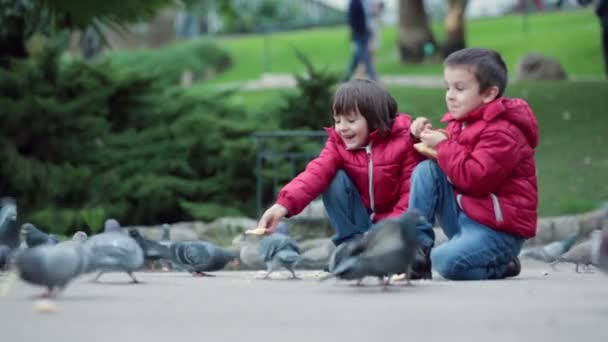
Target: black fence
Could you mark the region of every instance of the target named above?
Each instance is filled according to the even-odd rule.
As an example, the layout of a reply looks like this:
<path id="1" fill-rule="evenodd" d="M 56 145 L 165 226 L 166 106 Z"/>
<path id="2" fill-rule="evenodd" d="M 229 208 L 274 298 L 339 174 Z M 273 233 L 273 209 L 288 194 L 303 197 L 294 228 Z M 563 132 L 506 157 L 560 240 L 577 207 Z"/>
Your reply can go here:
<path id="1" fill-rule="evenodd" d="M 281 186 L 290 180 L 305 168 L 307 163 L 318 155 L 328 137 L 325 131 L 273 131 L 271 132 L 256 132 L 252 136 L 255 142 L 257 151 L 256 158 L 256 174 L 257 178 L 256 197 L 256 212 L 258 218 L 262 213 L 264 208 L 273 202 Z M 267 189 L 266 184 L 272 184 L 270 195 Z"/>

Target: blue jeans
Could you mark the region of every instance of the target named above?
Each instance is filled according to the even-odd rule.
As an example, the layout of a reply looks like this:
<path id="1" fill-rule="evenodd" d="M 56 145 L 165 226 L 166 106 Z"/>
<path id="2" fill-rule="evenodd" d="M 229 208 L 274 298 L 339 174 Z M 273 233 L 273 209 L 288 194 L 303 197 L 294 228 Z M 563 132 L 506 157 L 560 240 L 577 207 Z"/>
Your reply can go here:
<path id="1" fill-rule="evenodd" d="M 322 196 L 324 205 L 329 217 L 330 223 L 337 233 L 331 238 L 336 246 L 355 237 L 367 231 L 371 225 L 373 225 L 367 210 L 362 201 L 360 194 L 350 178 L 343 170 L 338 170 L 334 178 Z"/>
<path id="2" fill-rule="evenodd" d="M 346 81 L 350 80 L 358 64 L 360 63 L 364 64 L 368 77 L 372 80 L 376 80 L 376 74 L 374 66 L 372 62 L 371 57 L 369 50 L 369 35 L 365 35 L 365 36 L 353 38 L 354 49 L 350 65 L 346 75 L 345 80 Z"/>
<path id="3" fill-rule="evenodd" d="M 425 246 L 432 246 L 434 242 L 434 236 L 433 227 L 436 215 L 442 228 L 449 240 L 431 251 L 431 262 L 434 269 L 444 278 L 454 280 L 466 280 L 499 279 L 503 278 L 508 264 L 519 254 L 524 240 L 511 234 L 497 231 L 472 220 L 458 206 L 453 188 L 446 176 L 435 161 L 427 160 L 417 165 L 412 174 L 409 207 L 418 209 L 426 217 L 428 222 L 420 223 L 417 228 L 418 238 L 419 243 Z"/>

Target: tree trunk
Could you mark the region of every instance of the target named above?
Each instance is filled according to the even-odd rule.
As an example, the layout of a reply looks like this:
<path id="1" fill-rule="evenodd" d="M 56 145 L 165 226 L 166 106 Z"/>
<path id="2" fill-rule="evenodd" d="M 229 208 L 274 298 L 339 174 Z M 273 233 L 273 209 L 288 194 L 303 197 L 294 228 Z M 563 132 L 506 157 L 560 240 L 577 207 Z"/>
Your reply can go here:
<path id="1" fill-rule="evenodd" d="M 422 0 L 399 0 L 399 27 L 398 46 L 402 63 L 418 63 L 423 61 L 425 57 L 425 53 L 430 54 L 435 51 L 436 43 L 430 27 L 430 22 L 425 11 Z"/>
<path id="2" fill-rule="evenodd" d="M 446 39 L 442 49 L 442 57 L 446 57 L 453 52 L 465 48 L 466 45 L 465 40 L 465 21 L 464 15 L 468 0 L 448 0 L 448 11 L 445 19 Z"/>

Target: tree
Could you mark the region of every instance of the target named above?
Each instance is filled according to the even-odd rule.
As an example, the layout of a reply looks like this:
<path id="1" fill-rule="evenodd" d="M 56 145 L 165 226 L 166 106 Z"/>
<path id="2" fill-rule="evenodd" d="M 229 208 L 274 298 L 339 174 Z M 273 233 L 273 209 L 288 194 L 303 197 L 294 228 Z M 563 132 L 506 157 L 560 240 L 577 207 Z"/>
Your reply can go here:
<path id="1" fill-rule="evenodd" d="M 426 58 L 441 53 L 441 57 L 445 57 L 451 53 L 466 46 L 465 39 L 465 20 L 464 15 L 468 0 L 446 0 L 448 9 L 444 22 L 446 33 L 446 41 L 438 48 L 430 27 L 430 23 L 429 18 L 425 10 L 423 0 L 399 0 L 399 38 L 398 47 L 400 54 L 402 63 L 417 63 L 421 62 Z"/>
<path id="2" fill-rule="evenodd" d="M 29 54 L 26 48 L 26 42 L 36 34 L 47 36 L 55 36 L 64 31 L 84 30 L 88 28 L 94 29 L 103 38 L 102 29 L 106 27 L 121 30 L 126 24 L 149 19 L 163 7 L 176 4 L 177 0 L 116 0 L 92 1 L 64 0 L 39 0 L 35 1 L 23 0 L 0 0 L 0 65 L 6 66 L 9 59 L 14 58 L 20 59 L 27 58 Z"/>
<path id="3" fill-rule="evenodd" d="M 418 63 L 424 60 L 425 56 L 425 45 L 435 47 L 436 43 L 429 24 L 429 19 L 424 8 L 423 0 L 399 0 L 399 52 L 402 63 Z"/>
<path id="4" fill-rule="evenodd" d="M 446 57 L 453 52 L 465 48 L 466 45 L 465 40 L 465 23 L 464 16 L 467 3 L 467 0 L 448 0 L 448 12 L 445 19 L 446 39 L 441 49 L 442 57 Z"/>

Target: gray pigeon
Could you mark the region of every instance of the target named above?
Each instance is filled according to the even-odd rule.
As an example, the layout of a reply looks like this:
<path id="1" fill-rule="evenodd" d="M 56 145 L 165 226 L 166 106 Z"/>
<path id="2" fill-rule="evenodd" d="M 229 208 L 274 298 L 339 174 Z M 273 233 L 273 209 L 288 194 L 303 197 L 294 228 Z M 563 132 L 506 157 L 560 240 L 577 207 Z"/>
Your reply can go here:
<path id="1" fill-rule="evenodd" d="M 293 279 L 299 279 L 295 273 L 295 267 L 301 259 L 300 251 L 296 241 L 287 235 L 287 226 L 284 222 L 280 222 L 275 232 L 263 238 L 259 245 L 258 252 L 263 259 L 266 265 L 267 272 L 263 279 L 267 279 L 274 270 L 279 267 L 285 267 L 291 274 Z"/>
<path id="2" fill-rule="evenodd" d="M 143 251 L 144 257 L 147 261 L 156 261 L 162 259 L 171 260 L 172 256 L 169 247 L 163 245 L 158 242 L 144 238 L 138 230 L 133 228 L 128 231 L 130 237 L 132 237 L 139 245 Z"/>
<path id="3" fill-rule="evenodd" d="M 104 223 L 104 232 L 120 232 L 121 230 L 121 226 L 119 222 L 115 219 L 111 218 L 107 219 L 106 219 Z"/>
<path id="4" fill-rule="evenodd" d="M 82 231 L 78 231 L 73 234 L 73 235 L 71 239 L 60 242 L 58 245 L 79 245 L 85 242 L 88 238 L 88 236 L 86 232 Z"/>
<path id="5" fill-rule="evenodd" d="M 171 231 L 171 226 L 168 224 L 166 223 L 162 225 L 161 230 L 162 228 L 161 244 L 168 245 L 171 241 L 171 234 L 170 229 Z"/>
<path id="6" fill-rule="evenodd" d="M 412 209 L 399 217 L 386 219 L 374 224 L 362 238 L 353 242 L 342 248 L 337 248 L 334 254 L 339 253 L 347 254 L 339 257 L 334 256 L 334 263 L 331 267 L 330 275 L 322 278 L 324 280 L 333 277 L 349 280 L 357 280 L 359 285 L 362 279 L 367 276 L 377 277 L 381 282 L 386 290 L 392 275 L 405 273 L 409 284 L 409 275 L 414 258 L 417 245 L 416 234 L 416 225 L 422 218 L 416 210 Z"/>
<path id="7" fill-rule="evenodd" d="M 8 265 L 10 260 L 11 250 L 8 246 L 4 245 L 0 245 L 0 270 L 4 269 L 6 265 Z"/>
<path id="8" fill-rule="evenodd" d="M 82 231 L 78 231 L 74 233 L 71 239 L 71 241 L 78 242 L 82 243 L 88 239 L 88 236 L 86 232 Z"/>
<path id="9" fill-rule="evenodd" d="M 9 197 L 0 198 L 0 245 L 6 245 L 12 250 L 18 248 L 20 244 L 20 231 L 17 225 L 17 208 L 15 200 Z"/>
<path id="10" fill-rule="evenodd" d="M 608 273 L 608 227 L 606 227 L 600 232 L 598 232 L 592 235 L 592 261 L 594 265 L 604 272 Z"/>
<path id="11" fill-rule="evenodd" d="M 592 248 L 592 241 L 593 240 L 589 239 L 574 246 L 567 252 L 562 255 L 550 265 L 554 268 L 559 263 L 564 262 L 575 263 L 575 271 L 579 274 L 579 266 L 583 264 L 586 268 L 592 264 L 591 254 Z"/>
<path id="12" fill-rule="evenodd" d="M 43 245 L 47 244 L 52 245 L 59 243 L 61 241 L 55 236 L 44 232 L 31 223 L 24 223 L 21 227 L 26 243 L 28 247 L 35 247 L 39 245 Z"/>
<path id="13" fill-rule="evenodd" d="M 191 273 L 196 276 L 211 276 L 207 272 L 215 271 L 223 269 L 229 262 L 236 260 L 237 256 L 237 252 L 226 250 L 206 241 L 197 240 L 195 241 L 187 241 L 175 242 L 170 245 L 171 260 Z"/>
<path id="14" fill-rule="evenodd" d="M 21 279 L 29 283 L 46 287 L 49 291 L 43 296 L 54 296 L 66 286 L 71 280 L 88 271 L 90 264 L 90 258 L 82 246 L 76 245 L 40 245 L 36 247 L 29 248 L 18 255 L 16 262 L 16 266 Z"/>
<path id="15" fill-rule="evenodd" d="M 0 199 L 0 247 L 2 251 L 0 259 L 0 269 L 6 268 L 10 263 L 11 255 L 19 246 L 21 242 L 20 239 L 20 230 L 17 224 L 17 208 L 16 201 L 10 197 L 4 197 Z"/>
<path id="16" fill-rule="evenodd" d="M 98 275 L 92 281 L 98 281 L 102 274 L 109 271 L 124 271 L 130 276 L 134 283 L 138 283 L 132 272 L 141 268 L 144 263 L 144 257 L 142 249 L 134 239 L 120 232 L 113 231 L 94 235 L 82 244 L 91 256 L 93 268 L 99 271 Z"/>
<path id="17" fill-rule="evenodd" d="M 552 242 L 547 244 L 543 246 L 539 246 L 525 249 L 520 253 L 520 257 L 526 258 L 530 258 L 543 261 L 549 263 L 553 262 L 560 256 L 570 250 L 575 243 L 576 242 L 577 234 L 572 234 L 566 238 L 562 240 Z"/>

